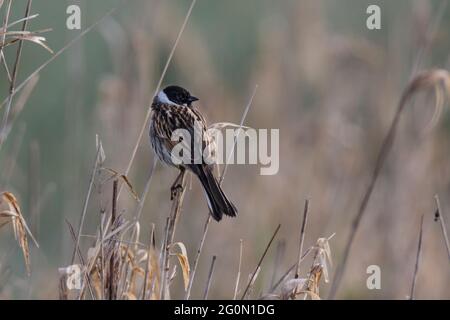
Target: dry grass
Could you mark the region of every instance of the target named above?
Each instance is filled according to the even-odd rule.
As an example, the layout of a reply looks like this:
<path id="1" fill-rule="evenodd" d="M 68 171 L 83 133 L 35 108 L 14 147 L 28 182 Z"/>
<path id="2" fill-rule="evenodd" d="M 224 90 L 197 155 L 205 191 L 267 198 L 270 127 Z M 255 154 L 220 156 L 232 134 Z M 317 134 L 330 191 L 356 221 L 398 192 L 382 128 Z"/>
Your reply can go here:
<path id="1" fill-rule="evenodd" d="M 28 237 L 31 237 L 38 248 L 38 245 L 26 223 L 21 212 L 19 204 L 16 198 L 12 193 L 8 192 L 2 192 L 0 195 L 0 228 L 8 224 L 12 225 L 14 236 L 19 245 L 22 250 L 28 275 L 31 273 L 30 254 L 29 255 Z"/>
<path id="2" fill-rule="evenodd" d="M 177 221 L 173 215 L 179 214 L 178 208 L 182 202 L 183 190 L 173 201 L 171 216 L 167 218 L 166 230 L 160 246 L 156 245 L 153 225 L 150 244 L 144 244 L 140 238 L 140 224 L 128 221 L 122 216 L 115 217 L 116 204 L 112 204 L 110 230 L 106 229 L 105 234 L 102 239 L 100 225 L 96 234 L 88 237 L 95 238 L 95 246 L 88 249 L 86 260 L 83 254 L 77 250 L 80 263 L 76 265 L 85 275 L 82 289 L 78 295 L 72 296 L 67 287 L 61 286 L 59 296 L 64 299 L 74 298 L 79 299 L 150 299 L 154 300 L 165 299 L 170 299 L 172 292 L 172 284 L 177 276 L 183 279 L 185 292 L 192 280 L 190 262 L 185 244 L 181 242 L 173 242 L 174 226 L 170 226 L 170 220 Z M 320 299 L 319 290 L 320 281 L 322 277 L 329 283 L 329 269 L 331 265 L 331 251 L 329 243 L 330 238 L 319 238 L 314 246 L 308 249 L 297 264 L 299 265 L 308 255 L 312 255 L 312 264 L 305 278 L 299 278 L 297 271 L 294 278 L 289 278 L 289 272 L 280 282 L 279 294 L 276 289 L 267 294 L 255 295 L 253 291 L 253 287 L 262 267 L 263 261 L 267 254 L 274 239 L 281 227 L 279 224 L 269 241 L 254 271 L 249 275 L 249 279 L 245 287 L 239 289 L 239 281 L 237 281 L 235 296 L 242 290 L 242 299 L 251 298 L 295 299 L 302 298 Z M 214 255 L 209 271 L 204 291 L 203 298 L 207 299 L 212 283 L 216 258 Z M 117 200 L 117 180 L 113 181 L 113 202 Z M 67 280 L 67 274 L 63 273 L 59 282 L 64 284 Z M 127 242 L 127 233 L 133 233 L 132 242 Z M 74 265 L 60 269 L 67 270 Z M 72 228 L 71 229 L 75 241 L 75 235 Z M 238 279 L 240 271 L 239 266 Z"/>

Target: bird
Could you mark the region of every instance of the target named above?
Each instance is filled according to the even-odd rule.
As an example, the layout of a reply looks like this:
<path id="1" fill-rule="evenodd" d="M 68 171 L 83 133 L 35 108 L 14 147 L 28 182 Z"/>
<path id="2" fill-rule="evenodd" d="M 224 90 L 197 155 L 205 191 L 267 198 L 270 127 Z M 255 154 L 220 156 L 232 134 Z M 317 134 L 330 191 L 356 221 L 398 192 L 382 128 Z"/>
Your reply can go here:
<path id="1" fill-rule="evenodd" d="M 171 188 L 171 201 L 174 198 L 176 193 L 182 188 L 181 184 L 186 170 L 193 173 L 199 180 L 204 191 L 211 216 L 217 221 L 220 221 L 224 215 L 234 217 L 238 214 L 235 206 L 228 198 L 225 194 L 213 173 L 214 165 L 206 161 L 203 150 L 208 149 L 210 154 L 215 152 L 215 145 L 207 130 L 207 125 L 205 119 L 198 109 L 194 107 L 193 102 L 200 100 L 191 95 L 189 91 L 177 85 L 169 85 L 159 92 L 153 99 L 151 107 L 152 116 L 151 114 L 149 134 L 152 148 L 161 162 L 168 165 L 179 169 L 179 173 Z M 201 151 L 200 159 L 194 158 L 194 155 L 190 154 L 190 161 L 185 161 L 181 163 L 178 161 L 173 162 L 172 151 L 176 144 L 181 143 L 192 148 L 194 143 L 201 143 Z M 191 141 L 183 141 L 184 136 L 177 139 L 172 140 L 174 132 L 179 129 L 185 129 L 189 134 Z M 201 133 L 199 138 L 195 132 Z"/>

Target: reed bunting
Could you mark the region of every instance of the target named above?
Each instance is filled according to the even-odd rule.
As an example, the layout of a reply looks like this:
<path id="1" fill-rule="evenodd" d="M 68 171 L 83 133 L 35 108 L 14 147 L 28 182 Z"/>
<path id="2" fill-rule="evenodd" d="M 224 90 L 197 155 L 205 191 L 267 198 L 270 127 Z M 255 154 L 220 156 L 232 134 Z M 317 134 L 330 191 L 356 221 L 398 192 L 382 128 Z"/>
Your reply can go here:
<path id="1" fill-rule="evenodd" d="M 154 151 L 162 162 L 171 166 L 178 168 L 180 172 L 171 188 L 171 199 L 173 199 L 175 193 L 182 187 L 181 184 L 186 169 L 193 173 L 200 181 L 206 196 L 211 215 L 217 222 L 222 219 L 223 214 L 234 217 L 237 213 L 237 209 L 228 199 L 221 188 L 216 178 L 213 174 L 213 164 L 209 164 L 204 157 L 203 150 L 209 149 L 209 153 L 214 152 L 215 145 L 208 134 L 206 122 L 203 115 L 191 104 L 199 99 L 191 95 L 186 89 L 174 85 L 166 87 L 162 90 L 154 97 L 152 105 L 152 113 L 149 132 L 151 144 Z M 194 154 L 189 155 L 191 161 L 174 163 L 172 156 L 172 150 L 180 142 L 189 144 L 192 151 L 195 143 L 200 144 L 202 152 L 199 159 L 194 159 Z M 183 129 L 189 133 L 190 141 L 182 141 L 182 138 L 172 140 L 174 131 L 178 129 Z M 196 133 L 200 131 L 200 136 Z"/>

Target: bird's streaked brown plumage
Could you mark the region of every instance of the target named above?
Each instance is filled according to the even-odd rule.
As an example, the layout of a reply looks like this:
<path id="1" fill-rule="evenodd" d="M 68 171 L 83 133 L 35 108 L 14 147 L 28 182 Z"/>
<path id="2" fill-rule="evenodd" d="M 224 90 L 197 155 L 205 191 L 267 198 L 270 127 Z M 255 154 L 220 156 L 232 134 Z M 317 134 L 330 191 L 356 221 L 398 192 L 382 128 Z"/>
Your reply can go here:
<path id="1" fill-rule="evenodd" d="M 205 192 L 208 202 L 208 206 L 212 216 L 215 220 L 220 221 L 223 215 L 236 216 L 237 212 L 236 208 L 227 198 L 213 174 L 213 166 L 205 162 L 203 158 L 203 150 L 207 149 L 213 153 L 214 146 L 208 134 L 206 122 L 203 116 L 196 108 L 192 106 L 192 102 L 198 99 L 190 95 L 189 91 L 177 86 L 169 86 L 160 92 L 154 99 L 152 105 L 152 114 L 150 124 L 150 138 L 153 149 L 161 161 L 171 166 L 175 166 L 183 172 L 187 169 L 196 175 L 199 179 Z M 178 165 L 172 162 L 172 149 L 179 143 L 189 143 L 192 151 L 193 149 L 193 144 L 201 145 L 201 153 L 198 155 L 191 151 L 191 162 Z M 176 129 L 185 129 L 190 135 L 192 141 L 172 141 L 172 135 Z M 201 135 L 195 134 L 195 130 Z M 202 158 L 194 159 L 199 156 Z M 202 139 L 197 141 L 194 139 Z"/>

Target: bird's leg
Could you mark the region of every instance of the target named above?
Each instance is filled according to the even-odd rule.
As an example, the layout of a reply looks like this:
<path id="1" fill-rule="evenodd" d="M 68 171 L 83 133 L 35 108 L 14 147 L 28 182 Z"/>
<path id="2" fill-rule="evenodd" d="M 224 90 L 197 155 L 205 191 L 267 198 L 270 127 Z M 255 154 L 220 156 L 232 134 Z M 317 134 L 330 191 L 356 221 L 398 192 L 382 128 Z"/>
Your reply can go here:
<path id="1" fill-rule="evenodd" d="M 179 173 L 179 174 L 175 180 L 171 187 L 171 200 L 174 200 L 178 192 L 182 190 L 182 184 L 185 172 L 185 168 L 181 167 L 179 167 L 180 172 Z"/>

